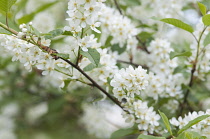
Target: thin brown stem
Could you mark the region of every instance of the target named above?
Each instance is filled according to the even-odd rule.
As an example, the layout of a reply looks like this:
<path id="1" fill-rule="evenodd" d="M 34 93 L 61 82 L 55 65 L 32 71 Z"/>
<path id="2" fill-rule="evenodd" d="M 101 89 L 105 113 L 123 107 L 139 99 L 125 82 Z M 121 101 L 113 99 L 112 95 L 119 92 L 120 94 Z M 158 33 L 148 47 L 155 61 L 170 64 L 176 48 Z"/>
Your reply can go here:
<path id="1" fill-rule="evenodd" d="M 10 32 L 16 35 L 18 34 L 18 32 L 8 27 L 2 23 L 0 21 L 0 27 L 1 27 Z"/>
<path id="2" fill-rule="evenodd" d="M 208 26 L 206 26 L 202 31 L 199 37 L 199 39 L 198 39 L 193 35 L 195 34 L 192 34 L 197 42 L 197 50 L 195 60 L 193 62 L 192 68 L 191 70 L 190 81 L 188 85 L 189 88 L 187 89 L 185 95 L 184 94 L 184 99 L 182 103 L 180 103 L 180 112 L 178 116 L 181 115 L 182 115 L 185 105 L 189 105 L 189 103 L 187 103 L 187 99 L 189 95 L 190 91 L 189 87 L 190 89 L 193 85 L 194 79 L 194 74 L 196 70 L 197 62 L 198 64 L 198 59 L 200 51 L 200 43 L 202 36 L 204 32 Z"/>
<path id="3" fill-rule="evenodd" d="M 117 0 L 114 0 L 114 2 L 120 14 L 123 15 L 122 11 L 119 4 L 118 4 Z"/>
<path id="4" fill-rule="evenodd" d="M 88 75 L 79 67 L 70 61 L 61 57 L 59 58 L 65 61 L 80 72 L 81 73 L 96 87 L 101 91 L 110 99 L 116 104 L 123 109 L 123 107 L 122 107 L 120 102 L 114 98 L 107 92 L 98 84 Z"/>
<path id="5" fill-rule="evenodd" d="M 150 54 L 150 52 L 148 51 L 146 46 L 144 42 L 142 42 L 140 38 L 138 37 L 140 36 L 136 36 L 136 38 L 141 45 L 142 45 L 141 49 L 143 50 L 148 54 Z"/>

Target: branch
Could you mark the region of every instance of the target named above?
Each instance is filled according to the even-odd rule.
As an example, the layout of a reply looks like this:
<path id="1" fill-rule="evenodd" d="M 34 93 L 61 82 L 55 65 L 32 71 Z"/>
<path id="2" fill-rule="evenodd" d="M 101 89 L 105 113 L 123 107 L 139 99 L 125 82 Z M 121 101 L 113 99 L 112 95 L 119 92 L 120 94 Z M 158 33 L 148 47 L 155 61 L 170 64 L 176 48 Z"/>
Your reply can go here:
<path id="1" fill-rule="evenodd" d="M 56 60 L 60 58 L 61 59 L 69 64 L 76 69 L 81 73 L 96 87 L 101 91 L 110 99 L 121 108 L 123 109 L 123 107 L 122 107 L 120 102 L 116 99 L 114 98 L 107 92 L 98 84 L 88 75 L 77 65 L 68 60 L 61 57 L 56 56 L 56 54 L 57 54 L 59 53 L 55 50 L 41 44 L 41 43 L 39 40 L 37 44 L 32 42 L 32 41 L 29 42 L 35 45 L 36 45 L 43 50 L 44 50 L 51 54 L 51 56 L 55 58 Z M 7 26 L 0 22 L 0 27 L 1 27 L 12 33 L 16 35 L 18 34 L 18 32 L 12 29 L 7 27 Z M 124 110 L 124 111 L 128 112 L 125 110 Z M 23 40 L 25 40 L 24 38 Z"/>
<path id="2" fill-rule="evenodd" d="M 114 2 L 120 14 L 123 15 L 122 12 L 122 11 L 119 4 L 118 4 L 117 0 L 114 0 Z"/>
<path id="3" fill-rule="evenodd" d="M 12 29 L 7 27 L 7 26 L 0 22 L 0 27 L 1 27 L 10 32 L 16 35 L 18 34 L 18 32 Z"/>
<path id="4" fill-rule="evenodd" d="M 141 43 L 143 47 L 140 48 L 143 50 L 148 54 L 150 54 L 150 52 L 148 51 L 146 46 L 145 43 L 143 43 L 139 37 L 140 36 L 136 36 L 136 40 L 137 39 L 139 43 Z"/>
<path id="5" fill-rule="evenodd" d="M 194 74 L 196 70 L 196 65 L 197 67 L 199 53 L 200 47 L 200 43 L 202 36 L 204 32 L 208 26 L 206 26 L 202 31 L 199 37 L 199 39 L 198 39 L 193 35 L 195 34 L 192 34 L 197 42 L 197 51 L 195 59 L 193 62 L 193 65 L 191 71 L 190 81 L 188 85 L 190 87 L 188 88 L 184 96 L 184 99 L 182 103 L 180 103 L 180 111 L 179 115 L 182 115 L 184 107 L 185 104 L 189 105 L 189 103 L 187 103 L 187 99 L 190 92 L 190 89 L 188 89 L 191 88 L 193 86 L 194 76 Z"/>
<path id="6" fill-rule="evenodd" d="M 101 91 L 110 99 L 116 104 L 123 109 L 123 108 L 120 103 L 119 101 L 114 98 L 107 92 L 99 85 L 88 75 L 84 72 L 81 68 L 70 61 L 61 57 L 59 58 L 63 60 L 66 62 L 76 69 L 86 77 L 91 83 Z"/>

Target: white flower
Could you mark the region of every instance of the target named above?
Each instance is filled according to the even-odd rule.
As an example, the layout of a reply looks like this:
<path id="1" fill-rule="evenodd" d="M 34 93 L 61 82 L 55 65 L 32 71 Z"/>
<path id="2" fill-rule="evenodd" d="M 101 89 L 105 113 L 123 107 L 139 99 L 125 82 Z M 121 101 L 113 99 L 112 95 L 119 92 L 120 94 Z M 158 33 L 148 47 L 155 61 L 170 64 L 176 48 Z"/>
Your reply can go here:
<path id="1" fill-rule="evenodd" d="M 41 44 L 45 46 L 50 46 L 51 40 L 50 39 L 46 39 L 43 37 L 41 37 Z"/>
<path id="2" fill-rule="evenodd" d="M 100 32 L 94 27 L 98 27 L 99 26 L 98 22 L 97 24 L 98 18 L 101 13 L 102 1 L 90 0 L 74 0 L 72 1 L 70 0 L 68 4 L 68 10 L 67 12 L 69 16 L 70 17 L 66 19 L 69 21 L 69 27 L 65 27 L 65 30 L 67 30 L 71 31 L 75 34 L 82 31 L 81 28 L 85 28 L 91 26 L 92 26 L 91 29 L 97 32 Z"/>
<path id="3" fill-rule="evenodd" d="M 123 90 L 126 95 L 132 97 L 132 98 L 136 95 L 134 94 L 139 95 L 140 93 L 140 91 L 145 90 L 148 85 L 148 74 L 145 72 L 147 71 L 141 68 L 143 67 L 139 66 L 139 67 L 135 69 L 131 66 L 129 66 L 129 67 L 125 69 L 121 69 L 118 73 L 116 73 L 113 79 L 112 81 L 111 79 L 110 85 L 114 87 L 114 89 L 121 90 Z M 119 99 L 121 99 L 120 97 Z"/>
<path id="4" fill-rule="evenodd" d="M 95 27 L 98 27 L 102 24 L 99 22 L 95 22 L 97 23 L 91 24 L 90 28 L 94 31 L 98 33 L 101 33 L 101 31 L 100 31 Z"/>
<path id="5" fill-rule="evenodd" d="M 88 48 L 91 47 L 90 36 L 85 36 L 84 38 L 80 39 L 79 40 L 78 45 L 80 46 L 83 51 L 88 51 L 87 47 Z"/>
<path id="6" fill-rule="evenodd" d="M 44 72 L 43 70 L 42 75 L 52 74 L 54 70 L 55 62 L 54 60 L 50 60 L 50 62 L 49 60 L 45 67 Z"/>

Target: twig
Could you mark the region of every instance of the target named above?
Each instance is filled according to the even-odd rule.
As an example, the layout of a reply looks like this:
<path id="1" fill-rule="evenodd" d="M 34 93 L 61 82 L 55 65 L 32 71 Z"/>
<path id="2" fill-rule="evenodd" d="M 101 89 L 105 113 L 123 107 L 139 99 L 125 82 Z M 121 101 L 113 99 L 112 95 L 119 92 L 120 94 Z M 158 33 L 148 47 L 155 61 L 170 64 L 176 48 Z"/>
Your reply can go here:
<path id="1" fill-rule="evenodd" d="M 6 11 L 6 24 L 9 29 L 8 20 L 8 13 Z"/>
<path id="2" fill-rule="evenodd" d="M 182 103 L 180 103 L 180 111 L 179 115 L 183 115 L 182 114 L 185 104 L 188 105 L 190 104 L 185 102 L 187 102 L 187 99 L 190 92 L 190 89 L 188 89 L 191 88 L 193 85 L 194 77 L 194 73 L 195 73 L 198 60 L 199 53 L 200 51 L 199 52 L 200 48 L 200 43 L 202 36 L 204 32 L 208 26 L 206 26 L 202 31 L 199 37 L 199 38 L 198 40 L 192 32 L 192 34 L 195 39 L 197 42 L 197 51 L 195 59 L 193 62 L 193 65 L 191 71 L 190 81 L 188 85 L 190 87 L 188 88 L 184 96 L 184 99 Z"/>
<path id="3" fill-rule="evenodd" d="M 122 11 L 119 4 L 118 4 L 117 0 L 114 0 L 114 2 L 120 14 L 123 15 Z"/>
<path id="4" fill-rule="evenodd" d="M 112 97 L 108 92 L 107 92 L 99 85 L 88 75 L 79 67 L 70 61 L 61 57 L 59 58 L 65 61 L 80 72 L 81 73 L 96 87 L 101 91 L 110 99 L 116 104 L 123 109 L 123 107 L 122 107 L 120 102 Z"/>
<path id="5" fill-rule="evenodd" d="M 136 40 L 137 39 L 139 43 L 141 43 L 143 47 L 141 47 L 147 54 L 151 54 L 150 53 L 147 49 L 145 45 L 145 43 L 143 43 L 139 37 L 140 36 L 136 36 Z"/>

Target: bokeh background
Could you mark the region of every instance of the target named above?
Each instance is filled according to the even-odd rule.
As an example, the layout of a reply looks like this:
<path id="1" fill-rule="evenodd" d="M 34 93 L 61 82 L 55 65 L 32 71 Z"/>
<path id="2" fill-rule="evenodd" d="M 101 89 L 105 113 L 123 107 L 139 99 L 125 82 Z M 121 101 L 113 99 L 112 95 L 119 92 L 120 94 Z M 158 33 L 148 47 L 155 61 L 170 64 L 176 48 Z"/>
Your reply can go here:
<path id="1" fill-rule="evenodd" d="M 35 68 L 29 73 L 20 62 L 11 62 L 11 57 L 7 55 L 0 46 L 0 139 L 85 139 L 108 138 L 111 133 L 121 128 L 129 127 L 130 125 L 125 123 L 123 118 L 121 115 L 121 109 L 104 98 L 104 97 L 97 89 L 73 82 L 65 89 L 59 88 L 58 84 L 52 77 L 42 76 L 41 71 Z M 18 30 L 18 24 L 22 23 L 24 18 L 28 18 L 32 21 L 35 28 L 44 33 L 46 33 L 56 28 L 62 28 L 67 24 L 65 20 L 68 17 L 66 13 L 68 0 L 61 0 L 57 1 L 53 0 L 19 0 L 12 8 L 9 14 L 8 13 L 10 27 Z M 178 0 L 174 0 L 174 5 L 167 4 L 167 5 L 156 4 L 159 0 L 150 0 L 146 1 L 142 0 L 130 0 L 129 4 L 126 0 L 122 0 L 120 3 L 122 8 L 131 19 L 138 25 L 139 23 L 148 25 L 155 28 L 144 28 L 147 32 L 156 31 L 159 25 L 154 23 L 154 20 L 147 20 L 155 13 L 157 17 L 168 17 L 172 16 L 177 17 L 185 17 L 185 21 L 195 26 L 198 22 L 200 17 L 197 11 L 194 0 L 188 0 L 184 1 Z M 187 43 L 193 39 L 186 35 L 180 36 L 176 36 L 177 30 L 171 27 L 169 31 L 160 30 L 162 36 L 167 36 L 173 42 L 181 42 L 185 39 Z M 52 40 L 52 47 L 58 47 L 63 43 L 72 43 L 66 41 L 65 38 L 59 37 Z M 206 84 L 202 84 L 196 88 L 199 91 L 204 92 L 209 89 Z M 209 107 L 209 99 L 204 100 L 202 106 L 204 109 Z M 198 92 L 196 101 L 206 98 L 208 94 L 201 95 L 200 97 Z M 1 22 L 5 23 L 5 14 L 1 11 L 0 18 Z M 107 4 L 111 7 L 114 7 L 113 1 L 107 0 Z M 134 138 L 137 136 L 133 135 L 126 138 Z M 137 1 L 140 5 L 135 5 Z M 164 9 L 163 14 L 160 9 Z M 206 1 L 204 1 L 208 5 L 210 4 Z M 2 28 L 0 32 L 4 32 Z M 147 5 L 151 3 L 150 7 Z"/>

